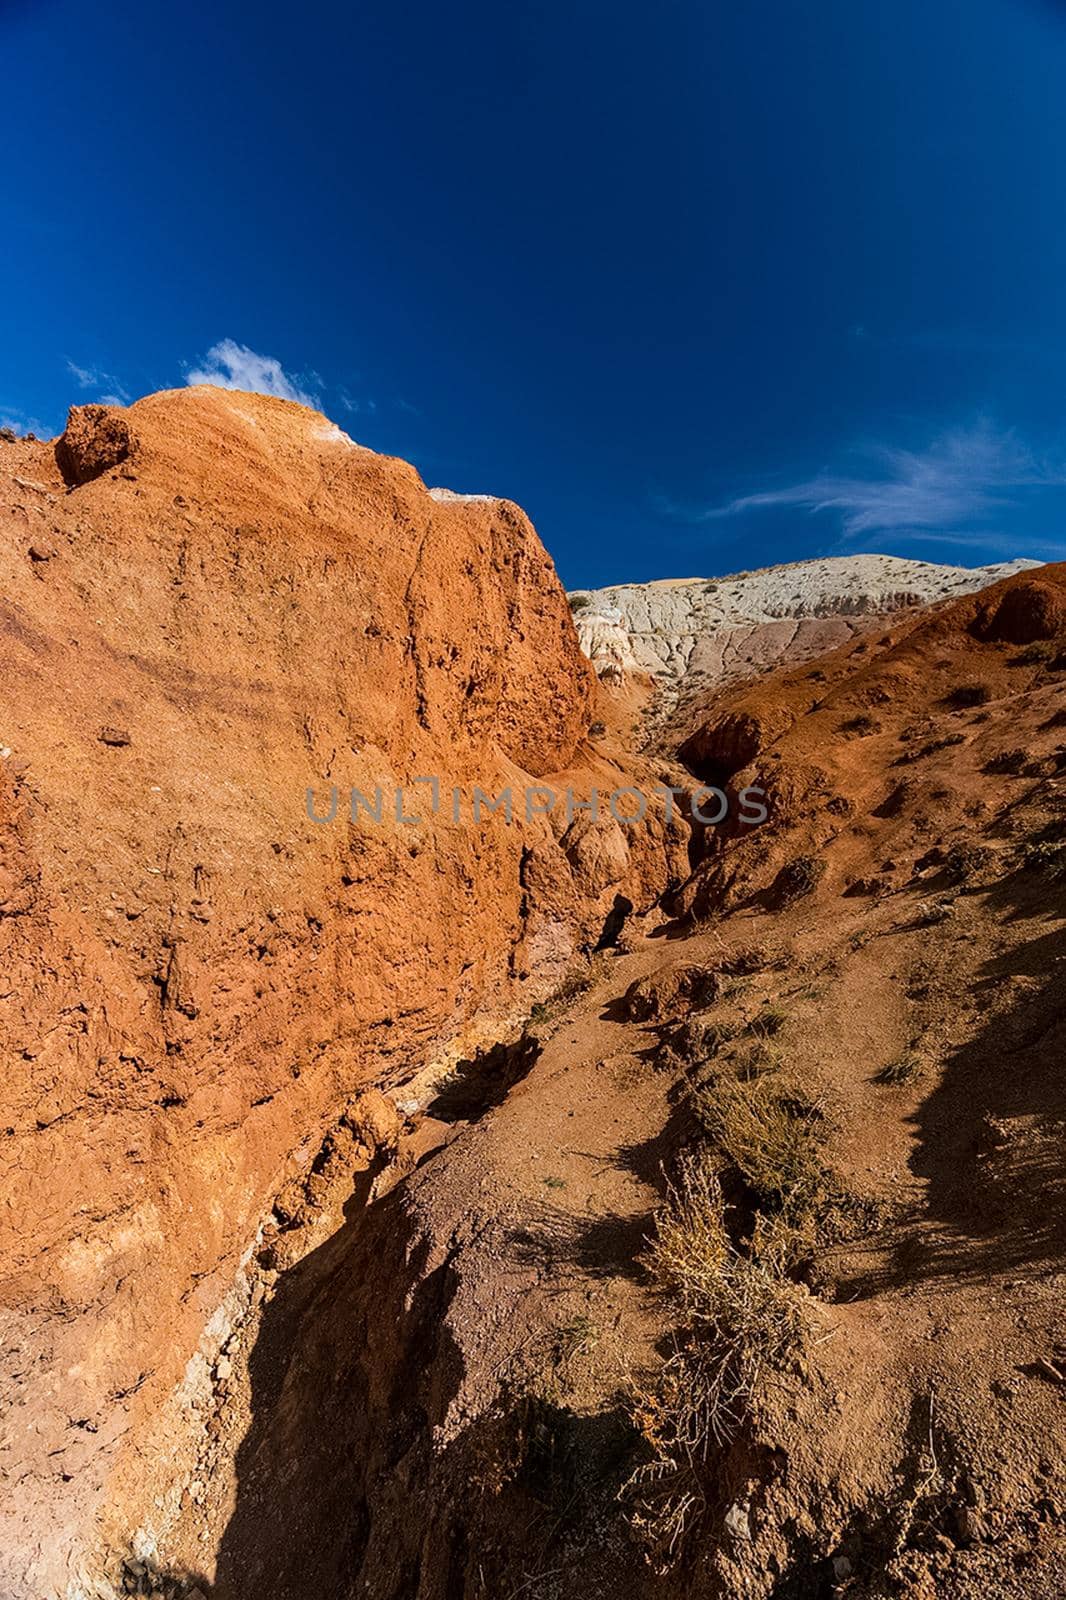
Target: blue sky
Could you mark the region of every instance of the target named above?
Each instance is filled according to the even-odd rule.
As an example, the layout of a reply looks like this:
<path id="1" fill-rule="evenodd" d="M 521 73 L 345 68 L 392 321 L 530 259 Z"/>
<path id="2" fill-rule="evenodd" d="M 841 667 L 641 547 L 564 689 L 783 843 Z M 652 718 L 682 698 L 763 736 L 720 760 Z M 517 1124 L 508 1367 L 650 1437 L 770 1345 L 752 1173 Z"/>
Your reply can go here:
<path id="1" fill-rule="evenodd" d="M 971 564 L 1017 554 L 1066 557 L 1066 7 L 1041 0 L 667 0 L 658 7 L 606 0 L 293 7 L 218 0 L 176 8 L 0 0 L 4 79 L 0 176 L 0 420 L 54 433 L 71 403 L 179 385 L 197 373 L 311 397 L 359 442 L 412 459 L 430 484 L 510 496 L 529 510 L 569 586 L 722 572 L 811 555 L 875 550 Z"/>

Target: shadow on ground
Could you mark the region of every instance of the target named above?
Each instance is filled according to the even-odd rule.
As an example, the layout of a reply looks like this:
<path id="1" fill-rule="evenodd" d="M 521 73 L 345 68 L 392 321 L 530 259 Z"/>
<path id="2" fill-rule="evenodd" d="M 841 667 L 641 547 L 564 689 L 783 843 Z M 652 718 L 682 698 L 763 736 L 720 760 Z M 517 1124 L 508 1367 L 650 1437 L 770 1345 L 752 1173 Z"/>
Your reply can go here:
<path id="1" fill-rule="evenodd" d="M 1056 919 L 1024 943 L 985 963 L 972 989 L 976 999 L 987 1007 L 988 1019 L 975 1036 L 947 1059 L 936 1085 L 912 1118 L 918 1137 L 910 1166 L 925 1185 L 921 1215 L 905 1220 L 889 1262 L 843 1289 L 846 1298 L 931 1278 L 1040 1274 L 1066 1258 L 1066 1153 L 1062 1142 L 1066 1119 L 1066 930 L 1059 919 L 1066 908 L 1066 889 L 1050 912 Z M 1029 885 L 1007 882 L 990 897 L 989 911 L 1003 920 L 1034 919 L 1036 912 Z M 1050 914 L 1046 895 L 1039 908 L 1044 919 Z"/>

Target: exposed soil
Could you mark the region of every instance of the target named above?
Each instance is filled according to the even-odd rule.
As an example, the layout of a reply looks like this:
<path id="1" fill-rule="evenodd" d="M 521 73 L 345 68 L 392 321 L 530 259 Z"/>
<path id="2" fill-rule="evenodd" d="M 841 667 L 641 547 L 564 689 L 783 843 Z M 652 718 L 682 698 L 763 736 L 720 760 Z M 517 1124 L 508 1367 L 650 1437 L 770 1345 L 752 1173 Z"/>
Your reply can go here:
<path id="1" fill-rule="evenodd" d="M 720 837 L 667 918 L 595 960 L 591 988 L 440 1088 L 422 1084 L 400 1141 L 354 1182 L 347 1173 L 278 1255 L 224 1378 L 216 1378 L 202 1456 L 186 1465 L 187 1494 L 140 1579 L 143 1590 L 194 1583 L 217 1600 L 321 1595 L 382 1600 L 598 1596 L 907 1597 L 1045 1597 L 1066 1589 L 1064 1078 L 1066 1047 L 1066 713 L 1057 568 L 1030 609 L 1023 590 L 1005 609 L 1011 632 L 1034 611 L 1051 644 L 1020 661 L 1017 641 L 996 641 L 996 597 L 910 623 L 869 661 L 827 657 L 812 712 L 806 675 L 786 673 L 758 688 L 774 807 L 762 841 Z M 679 1155 L 706 1140 L 692 1109 L 700 1090 L 750 1066 L 753 1051 L 801 1087 L 820 1120 L 840 1213 L 794 1276 L 808 1331 L 803 1360 L 767 1375 L 736 1434 L 700 1455 L 687 1531 L 665 1572 L 651 1566 L 633 1527 L 633 1472 L 649 1459 L 638 1402 L 673 1347 L 674 1310 L 649 1271 L 648 1241 Z M 791 892 L 771 894 L 785 867 L 815 856 L 820 871 L 785 873 Z M 937 675 L 913 670 L 933 650 Z"/>
<path id="2" fill-rule="evenodd" d="M 1066 1593 L 1066 1163 L 1066 568 L 1048 568 L 867 632 L 821 658 L 697 702 L 646 766 L 626 748 L 641 736 L 642 685 L 591 688 L 551 566 L 518 508 L 433 501 L 412 471 L 316 431 L 325 421 L 281 402 L 196 392 L 76 415 L 61 447 L 3 444 L 13 518 L 3 636 L 14 661 L 3 770 L 2 901 L 14 1196 L 5 1209 L 6 1600 L 147 1594 L 218 1600 L 614 1600 L 1038 1598 Z M 583 818 L 473 836 L 434 823 L 411 850 L 397 827 L 374 850 L 346 832 L 308 868 L 285 817 L 297 750 L 327 780 L 349 748 L 364 779 L 443 768 L 459 784 L 570 773 L 609 789 L 621 774 L 763 791 L 768 820 L 694 832 L 656 812 L 641 831 Z M 746 1271 L 795 1329 L 727 1416 L 696 1396 L 694 1437 L 678 1442 L 660 1422 L 722 1331 L 663 1275 L 652 1246 L 696 1161 L 725 1197 L 720 1234 L 690 1239 L 692 1281 Z M 757 1172 L 713 1115 L 767 1086 L 782 1167 Z M 357 614 L 367 680 L 338 693 L 347 656 L 308 629 L 309 607 L 337 626 Z M 807 1212 L 789 1212 L 787 1162 L 818 1181 Z M 238 773 L 259 786 L 260 811 L 235 803 Z M 195 781 L 157 764 L 155 738 Z M 648 1537 L 670 1507 L 672 1540 Z"/>

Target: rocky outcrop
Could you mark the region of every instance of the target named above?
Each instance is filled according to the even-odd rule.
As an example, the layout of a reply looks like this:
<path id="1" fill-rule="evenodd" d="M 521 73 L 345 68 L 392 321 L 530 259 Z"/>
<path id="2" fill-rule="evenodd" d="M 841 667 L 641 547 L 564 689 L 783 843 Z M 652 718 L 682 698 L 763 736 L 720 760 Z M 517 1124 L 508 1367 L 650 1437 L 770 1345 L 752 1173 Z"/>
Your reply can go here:
<path id="1" fill-rule="evenodd" d="M 666 580 L 572 593 L 579 642 L 601 678 L 615 681 L 621 672 L 653 676 L 659 691 L 659 705 L 650 725 L 657 731 L 681 732 L 675 713 L 683 710 L 690 697 L 757 675 L 774 667 L 812 659 L 842 645 L 887 614 L 974 592 L 1034 563 L 1023 560 L 971 569 L 875 555 L 808 560 L 715 579 Z"/>
<path id="2" fill-rule="evenodd" d="M 13 1598 L 93 1593 L 92 1543 L 164 1469 L 171 1440 L 152 1433 L 161 1405 L 214 1359 L 247 1284 L 241 1270 L 275 1194 L 310 1165 L 327 1128 L 362 1086 L 396 1086 L 482 1017 L 526 1009 L 594 939 L 619 892 L 640 904 L 673 846 L 662 824 L 582 843 L 557 816 L 524 815 L 523 786 L 556 773 L 580 787 L 611 764 L 584 746 L 593 687 L 554 568 L 526 517 L 510 502 L 431 496 L 412 467 L 360 448 L 317 413 L 271 398 L 200 388 L 152 396 L 129 408 L 77 407 L 58 443 L 1 444 L 3 710 L 0 731 L 0 1035 L 9 1069 L 0 1085 L 7 1174 L 0 1226 L 3 1319 L 0 1592 Z M 474 789 L 515 792 L 515 817 L 470 815 Z"/>

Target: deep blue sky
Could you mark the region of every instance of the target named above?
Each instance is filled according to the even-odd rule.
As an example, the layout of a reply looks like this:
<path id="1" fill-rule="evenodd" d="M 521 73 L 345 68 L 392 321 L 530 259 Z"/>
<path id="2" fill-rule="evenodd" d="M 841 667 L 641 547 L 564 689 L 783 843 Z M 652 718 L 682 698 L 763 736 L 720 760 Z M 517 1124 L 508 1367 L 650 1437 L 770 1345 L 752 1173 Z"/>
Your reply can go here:
<path id="1" fill-rule="evenodd" d="M 359 441 L 412 459 L 430 484 L 508 495 L 528 509 L 570 586 L 726 571 L 831 551 L 878 550 L 966 562 L 1066 552 L 1066 8 L 1041 0 L 554 0 L 522 4 L 254 5 L 0 0 L 2 60 L 0 420 L 58 431 L 69 403 L 178 385 L 226 338 L 271 359 Z"/>

